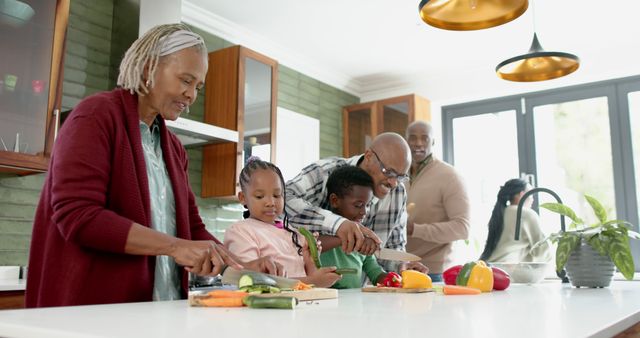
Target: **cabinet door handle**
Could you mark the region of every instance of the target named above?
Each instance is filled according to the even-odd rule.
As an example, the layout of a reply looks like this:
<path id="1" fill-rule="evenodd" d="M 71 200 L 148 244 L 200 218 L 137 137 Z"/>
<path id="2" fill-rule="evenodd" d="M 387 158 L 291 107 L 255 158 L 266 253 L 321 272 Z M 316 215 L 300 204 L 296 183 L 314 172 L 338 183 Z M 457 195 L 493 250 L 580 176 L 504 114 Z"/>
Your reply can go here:
<path id="1" fill-rule="evenodd" d="M 54 141 L 57 137 L 60 120 L 60 110 L 58 109 L 54 109 L 53 114 L 55 119 L 54 124 Z"/>

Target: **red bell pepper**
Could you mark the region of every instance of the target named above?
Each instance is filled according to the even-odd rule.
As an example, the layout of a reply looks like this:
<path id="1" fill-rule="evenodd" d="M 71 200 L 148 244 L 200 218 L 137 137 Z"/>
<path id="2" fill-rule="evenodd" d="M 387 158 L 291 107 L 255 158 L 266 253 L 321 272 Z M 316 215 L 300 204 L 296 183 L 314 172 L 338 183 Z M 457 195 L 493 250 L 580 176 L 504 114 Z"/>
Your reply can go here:
<path id="1" fill-rule="evenodd" d="M 460 265 L 456 265 L 456 266 L 451 267 L 444 271 L 443 274 L 444 283 L 447 285 L 455 285 L 457 276 L 462 268 L 464 266 Z"/>
<path id="2" fill-rule="evenodd" d="M 491 267 L 491 268 L 493 272 L 494 281 L 493 288 L 495 290 L 504 290 L 509 287 L 510 283 L 510 277 L 508 273 L 501 269 L 496 267 Z"/>
<path id="3" fill-rule="evenodd" d="M 494 281 L 493 290 L 504 290 L 508 288 L 510 284 L 510 277 L 508 273 L 501 269 L 495 267 L 491 267 L 493 273 Z M 451 267 L 443 272 L 443 280 L 446 285 L 456 285 L 456 278 L 463 266 L 461 265 L 457 265 L 452 267 Z"/>
<path id="4" fill-rule="evenodd" d="M 394 287 L 398 288 L 402 287 L 402 277 L 398 274 L 395 272 L 389 272 L 384 278 L 381 282 L 382 286 L 389 287 Z"/>

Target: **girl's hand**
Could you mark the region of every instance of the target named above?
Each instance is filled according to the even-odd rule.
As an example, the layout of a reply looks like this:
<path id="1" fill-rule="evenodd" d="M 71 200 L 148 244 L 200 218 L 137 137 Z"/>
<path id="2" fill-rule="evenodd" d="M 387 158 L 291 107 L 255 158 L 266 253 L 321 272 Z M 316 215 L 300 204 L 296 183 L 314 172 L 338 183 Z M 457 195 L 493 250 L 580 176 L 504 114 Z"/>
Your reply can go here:
<path id="1" fill-rule="evenodd" d="M 319 232 L 313 232 L 313 234 L 316 240 L 316 242 L 318 254 L 319 256 L 322 252 L 322 247 L 321 242 L 319 238 L 320 235 Z"/>
<path id="2" fill-rule="evenodd" d="M 317 270 L 312 274 L 306 278 L 304 282 L 308 284 L 312 284 L 317 287 L 331 287 L 336 282 L 342 278 L 342 276 L 335 273 L 336 267 L 323 267 Z"/>
<path id="3" fill-rule="evenodd" d="M 283 266 L 270 256 L 265 256 L 249 262 L 244 263 L 247 269 L 274 275 L 286 277 L 287 273 Z"/>

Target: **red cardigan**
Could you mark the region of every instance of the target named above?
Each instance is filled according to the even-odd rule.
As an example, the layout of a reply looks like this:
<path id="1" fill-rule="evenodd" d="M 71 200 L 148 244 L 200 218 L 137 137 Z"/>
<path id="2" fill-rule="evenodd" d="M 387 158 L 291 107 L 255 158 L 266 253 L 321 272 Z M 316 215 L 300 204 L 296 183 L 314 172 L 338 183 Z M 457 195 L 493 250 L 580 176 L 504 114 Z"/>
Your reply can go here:
<path id="1" fill-rule="evenodd" d="M 63 125 L 55 143 L 48 172 L 34 220 L 26 292 L 26 307 L 37 307 L 151 301 L 154 282 L 155 257 L 124 254 L 124 250 L 129 230 L 133 222 L 150 227 L 151 222 L 149 190 L 140 133 L 137 97 L 121 88 L 88 97 L 78 104 Z M 213 240 L 219 243 L 204 227 L 188 181 L 186 152 L 175 135 L 167 130 L 164 120 L 160 119 L 161 142 L 163 154 L 175 197 L 177 237 L 186 239 Z M 186 272 L 182 270 L 183 293 L 186 291 Z"/>

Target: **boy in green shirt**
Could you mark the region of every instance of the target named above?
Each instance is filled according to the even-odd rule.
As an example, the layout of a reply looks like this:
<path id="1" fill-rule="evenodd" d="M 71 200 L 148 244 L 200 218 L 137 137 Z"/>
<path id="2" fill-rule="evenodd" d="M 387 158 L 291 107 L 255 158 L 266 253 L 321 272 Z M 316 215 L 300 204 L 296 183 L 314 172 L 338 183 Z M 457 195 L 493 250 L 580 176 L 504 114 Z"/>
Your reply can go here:
<path id="1" fill-rule="evenodd" d="M 333 171 L 329 177 L 326 186 L 329 206 L 332 212 L 356 223 L 361 223 L 366 215 L 369 203 L 373 196 L 374 183 L 370 175 L 361 168 L 354 166 L 342 166 Z M 379 264 L 374 256 L 365 256 L 355 251 L 350 254 L 343 253 L 340 244 L 340 240 L 333 236 L 323 235 L 319 237 L 325 248 L 333 248 L 321 254 L 320 259 L 323 266 L 335 266 L 339 269 L 349 268 L 358 271 L 352 274 L 344 274 L 340 280 L 331 287 L 341 289 L 350 288 L 360 288 L 362 284 L 362 273 L 364 272 L 372 283 L 381 283 L 387 274 Z"/>

